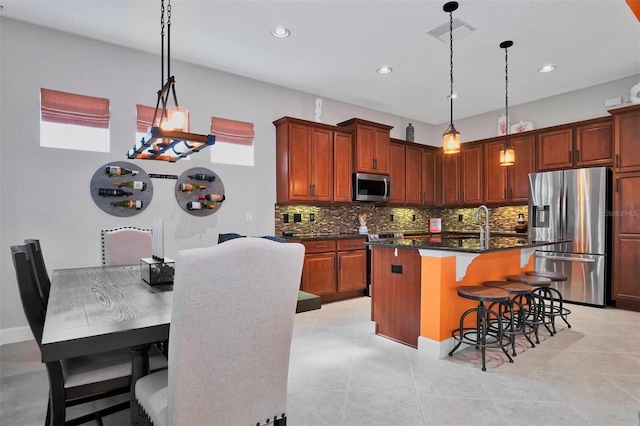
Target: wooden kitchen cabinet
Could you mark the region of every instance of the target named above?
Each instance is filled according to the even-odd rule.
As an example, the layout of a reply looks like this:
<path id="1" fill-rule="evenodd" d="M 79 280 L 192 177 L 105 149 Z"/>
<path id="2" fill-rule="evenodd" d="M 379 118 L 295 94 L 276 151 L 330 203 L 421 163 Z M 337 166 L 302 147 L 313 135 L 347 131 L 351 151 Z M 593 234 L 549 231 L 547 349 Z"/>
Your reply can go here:
<path id="1" fill-rule="evenodd" d="M 406 200 L 405 197 L 406 161 L 405 154 L 405 145 L 397 142 L 392 142 L 390 145 L 390 193 L 390 197 L 386 204 L 391 205 L 404 205 Z"/>
<path id="2" fill-rule="evenodd" d="M 540 132 L 537 137 L 537 147 L 538 157 L 537 170 L 550 170 L 612 165 L 613 157 L 613 124 L 610 116 L 596 119 L 584 121 L 570 125 L 553 128 L 547 131 Z"/>
<path id="3" fill-rule="evenodd" d="M 422 160 L 421 165 L 421 180 L 422 200 L 421 204 L 425 206 L 435 206 L 437 198 L 436 196 L 437 180 L 437 176 L 436 161 L 438 149 L 434 147 L 423 147 L 421 151 Z"/>
<path id="4" fill-rule="evenodd" d="M 284 117 L 274 122 L 276 129 L 276 178 L 277 200 L 278 204 L 295 203 L 308 203 L 351 202 L 351 135 L 349 131 L 318 123 L 288 117 Z"/>
<path id="5" fill-rule="evenodd" d="M 422 203 L 422 176 L 423 172 L 422 159 L 422 149 L 419 147 L 407 145 L 405 149 L 406 151 L 406 168 L 405 191 L 406 204 L 420 206 Z"/>
<path id="6" fill-rule="evenodd" d="M 500 166 L 500 153 L 504 144 L 504 137 L 493 139 L 484 143 L 483 179 L 483 203 L 488 204 L 496 204 L 500 205 L 511 204 L 520 204 L 528 202 L 528 175 L 535 172 L 535 136 L 530 134 L 510 136 L 510 143 L 515 151 L 515 166 Z"/>
<path id="7" fill-rule="evenodd" d="M 610 111 L 613 115 L 614 123 L 614 141 L 615 151 L 614 172 L 625 172 L 640 171 L 640 105 L 635 105 Z"/>
<path id="8" fill-rule="evenodd" d="M 351 297 L 362 296 L 366 287 L 366 248 L 364 244 L 364 238 L 309 240 L 301 242 L 305 245 L 305 257 L 303 267 L 301 283 L 301 290 L 321 296 L 323 302 L 345 299 Z"/>
<path id="9" fill-rule="evenodd" d="M 462 205 L 477 205 L 482 204 L 482 186 L 483 182 L 482 175 L 482 160 L 483 148 L 481 144 L 477 143 L 466 143 L 461 146 L 461 167 L 460 184 L 462 189 L 461 198 Z M 443 175 L 444 180 L 448 175 Z"/>
<path id="10" fill-rule="evenodd" d="M 354 150 L 354 172 L 359 172 L 385 174 L 389 174 L 390 162 L 390 131 L 393 127 L 360 119 L 354 118 L 336 125 L 353 130 Z"/>
<path id="11" fill-rule="evenodd" d="M 441 154 L 441 202 L 442 206 L 459 206 L 461 202 L 460 192 L 460 178 L 461 174 L 460 163 L 461 163 L 459 154 Z"/>

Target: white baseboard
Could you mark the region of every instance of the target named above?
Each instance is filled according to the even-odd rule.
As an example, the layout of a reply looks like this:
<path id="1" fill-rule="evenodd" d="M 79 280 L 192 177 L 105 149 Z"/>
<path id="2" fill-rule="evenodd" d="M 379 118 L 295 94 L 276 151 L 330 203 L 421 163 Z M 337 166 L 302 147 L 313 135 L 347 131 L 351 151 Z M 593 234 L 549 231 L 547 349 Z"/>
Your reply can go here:
<path id="1" fill-rule="evenodd" d="M 421 354 L 434 359 L 438 359 L 447 357 L 449 352 L 452 350 L 457 342 L 455 339 L 451 338 L 446 339 L 443 341 L 436 341 L 419 335 L 418 342 L 418 352 Z M 463 349 L 469 345 L 463 344 L 461 346 Z"/>
<path id="2" fill-rule="evenodd" d="M 0 345 L 25 341 L 34 339 L 31 330 L 28 326 L 23 326 L 21 327 L 10 328 L 4 329 L 0 329 Z"/>

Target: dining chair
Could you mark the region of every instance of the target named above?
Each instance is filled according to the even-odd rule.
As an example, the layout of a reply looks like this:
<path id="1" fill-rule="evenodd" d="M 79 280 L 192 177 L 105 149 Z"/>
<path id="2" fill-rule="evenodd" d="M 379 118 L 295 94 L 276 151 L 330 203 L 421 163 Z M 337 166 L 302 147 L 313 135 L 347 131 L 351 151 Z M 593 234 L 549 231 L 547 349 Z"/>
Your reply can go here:
<path id="1" fill-rule="evenodd" d="M 95 419 L 101 425 L 101 417 L 128 408 L 130 404 L 129 400 L 112 405 L 92 413 L 69 420 L 66 419 L 66 408 L 88 402 L 128 393 L 131 388 L 131 354 L 127 348 L 80 357 L 45 363 L 49 381 L 49 398 L 45 425 L 79 425 Z M 30 328 L 38 346 L 41 347 L 47 305 L 43 305 L 35 277 L 32 255 L 27 245 L 16 245 L 11 247 L 12 258 L 16 274 L 21 302 Z M 150 371 L 155 371 L 167 367 L 167 360 L 153 346 L 149 352 Z"/>
<path id="2" fill-rule="evenodd" d="M 152 257 L 153 251 L 153 229 L 128 226 L 112 229 L 107 229 L 101 230 L 102 260 L 102 265 L 128 265 L 139 264 L 141 258 L 148 258 Z"/>
<path id="3" fill-rule="evenodd" d="M 41 248 L 40 240 L 36 239 L 25 239 L 24 241 L 30 250 L 32 262 L 34 269 L 35 277 L 38 288 L 45 307 L 48 302 L 50 289 L 51 285 Z"/>
<path id="4" fill-rule="evenodd" d="M 173 425 L 247 425 L 286 425 L 287 388 L 289 361 L 293 324 L 304 255 L 304 246 L 298 243 L 283 244 L 260 238 L 239 238 L 212 247 L 184 250 L 177 253 L 169 345 L 169 370 L 140 378 L 135 385 L 136 397 L 142 409 L 156 426 Z"/>

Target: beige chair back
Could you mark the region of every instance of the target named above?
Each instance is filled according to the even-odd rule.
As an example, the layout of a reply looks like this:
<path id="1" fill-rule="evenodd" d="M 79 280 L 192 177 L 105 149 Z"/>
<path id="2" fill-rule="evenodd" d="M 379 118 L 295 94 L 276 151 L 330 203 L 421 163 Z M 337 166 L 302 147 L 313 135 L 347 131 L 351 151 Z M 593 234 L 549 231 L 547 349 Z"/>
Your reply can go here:
<path id="1" fill-rule="evenodd" d="M 102 257 L 102 264 L 111 266 L 116 265 L 128 265 L 139 264 L 141 258 L 148 258 L 152 257 L 153 249 L 152 229 L 132 227 L 121 227 L 121 228 L 102 230 L 101 233 Z"/>

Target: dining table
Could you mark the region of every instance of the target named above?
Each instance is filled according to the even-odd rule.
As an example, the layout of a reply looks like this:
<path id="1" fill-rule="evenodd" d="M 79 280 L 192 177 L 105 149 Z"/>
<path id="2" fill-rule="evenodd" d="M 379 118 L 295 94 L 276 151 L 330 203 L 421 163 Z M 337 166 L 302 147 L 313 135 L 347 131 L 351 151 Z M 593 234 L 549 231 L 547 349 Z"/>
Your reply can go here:
<path id="1" fill-rule="evenodd" d="M 132 377 L 130 397 L 132 423 L 138 423 L 138 405 L 135 396 L 135 381 L 149 372 L 148 350 L 153 343 L 168 341 L 173 295 L 173 283 L 150 285 L 142 279 L 140 265 L 123 265 L 119 266 L 99 266 L 54 270 L 51 279 L 51 286 L 41 344 L 42 362 L 49 362 L 129 347 L 132 357 Z M 320 308 L 320 297 L 300 291 L 296 313 Z"/>

